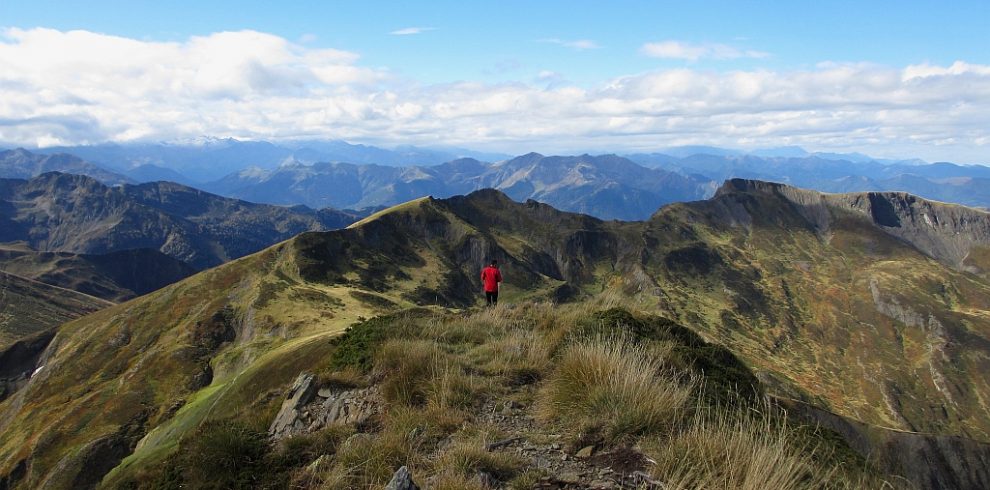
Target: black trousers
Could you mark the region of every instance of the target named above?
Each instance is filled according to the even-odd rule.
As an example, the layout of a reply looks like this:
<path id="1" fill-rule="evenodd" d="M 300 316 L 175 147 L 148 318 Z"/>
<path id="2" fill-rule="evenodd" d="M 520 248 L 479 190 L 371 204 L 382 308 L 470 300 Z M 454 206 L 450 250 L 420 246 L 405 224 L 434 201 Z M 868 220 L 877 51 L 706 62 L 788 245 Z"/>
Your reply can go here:
<path id="1" fill-rule="evenodd" d="M 489 306 L 494 306 L 497 304 L 498 296 L 498 292 L 491 292 L 485 291 L 487 304 Z"/>

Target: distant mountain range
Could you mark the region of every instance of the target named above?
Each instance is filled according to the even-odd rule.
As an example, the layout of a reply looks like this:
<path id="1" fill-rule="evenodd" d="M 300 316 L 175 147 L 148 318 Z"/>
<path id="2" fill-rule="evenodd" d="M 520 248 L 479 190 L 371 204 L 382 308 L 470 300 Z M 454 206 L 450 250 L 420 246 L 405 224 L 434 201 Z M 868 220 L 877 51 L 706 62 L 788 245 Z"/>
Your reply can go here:
<path id="1" fill-rule="evenodd" d="M 990 167 L 978 165 L 961 165 L 945 162 L 921 164 L 915 161 L 883 162 L 862 159 L 852 160 L 829 158 L 821 153 L 798 157 L 710 154 L 695 154 L 681 158 L 665 154 L 637 154 L 628 157 L 643 165 L 683 174 L 691 174 L 719 182 L 732 178 L 744 178 L 774 181 L 827 192 L 902 191 L 931 199 L 979 207 L 990 207 Z"/>
<path id="2" fill-rule="evenodd" d="M 371 146 L 315 141 L 281 145 L 264 142 L 244 142 L 227 139 L 180 145 L 108 145 L 43 149 L 44 155 L 21 150 L 0 152 L 0 177 L 28 178 L 46 171 L 86 174 L 110 185 L 141 182 L 168 181 L 191 185 L 220 195 L 269 204 L 360 209 L 392 205 L 425 195 L 448 197 L 487 187 L 501 189 L 516 200 L 535 199 L 568 211 L 587 213 L 603 219 L 644 219 L 665 203 L 708 198 L 721 181 L 732 178 L 748 178 L 779 182 L 826 192 L 904 191 L 930 199 L 990 208 L 990 167 L 942 162 L 929 164 L 918 160 L 877 160 L 858 153 L 812 153 L 795 146 L 748 152 L 705 146 L 672 147 L 663 152 L 622 156 L 545 156 L 533 153 L 512 158 L 463 150 L 446 152 L 409 147 L 388 150 Z M 459 153 L 491 158 L 453 158 Z"/>
<path id="3" fill-rule="evenodd" d="M 241 141 L 233 139 L 208 138 L 197 141 L 173 144 L 105 144 L 88 146 L 54 147 L 39 149 L 38 153 L 51 154 L 66 153 L 78 156 L 112 171 L 120 173 L 136 181 L 166 180 L 189 184 L 209 182 L 252 166 L 270 169 L 284 163 L 348 162 L 358 164 L 375 164 L 389 166 L 435 165 L 462 157 L 469 157 L 492 161 L 506 159 L 509 155 L 473 151 L 459 148 L 430 149 L 411 146 L 402 146 L 390 149 L 331 140 L 297 141 L 277 144 L 263 141 Z"/>
<path id="4" fill-rule="evenodd" d="M 423 196 L 448 197 L 486 188 L 498 188 L 517 201 L 534 199 L 568 211 L 585 213 L 608 219 L 644 219 L 666 203 L 701 199 L 713 192 L 714 182 L 658 169 L 649 169 L 615 155 L 559 157 L 530 154 L 495 163 L 486 163 L 472 159 L 460 159 L 430 167 L 391 167 L 338 163 L 298 164 L 284 165 L 272 170 L 248 169 L 205 186 L 211 192 L 252 201 L 279 204 L 300 203 L 316 207 L 357 208 L 392 205 Z"/>
<path id="5" fill-rule="evenodd" d="M 55 171 L 59 172 L 86 175 L 109 185 L 115 185 L 125 183 L 133 183 L 133 180 L 123 175 L 111 171 L 82 159 L 77 156 L 63 153 L 49 154 L 34 153 L 21 149 L 0 151 L 0 178 L 30 179 L 43 173 Z"/>

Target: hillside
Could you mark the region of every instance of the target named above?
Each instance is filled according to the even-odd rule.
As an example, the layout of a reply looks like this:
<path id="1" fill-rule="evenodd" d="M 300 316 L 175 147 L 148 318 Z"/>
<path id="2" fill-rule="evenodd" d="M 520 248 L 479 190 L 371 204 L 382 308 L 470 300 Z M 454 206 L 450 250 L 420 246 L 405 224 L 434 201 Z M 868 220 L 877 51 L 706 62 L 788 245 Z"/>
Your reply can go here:
<path id="1" fill-rule="evenodd" d="M 54 286 L 6 272 L 0 270 L 0 351 L 5 351 L 16 341 L 26 337 L 30 337 L 40 332 L 53 329 L 63 323 L 113 304 L 108 301 Z"/>
<path id="2" fill-rule="evenodd" d="M 458 478 L 539 479 L 539 456 L 554 452 L 549 464 L 602 475 L 607 463 L 594 463 L 595 451 L 615 455 L 623 446 L 662 462 L 664 440 L 705 461 L 690 430 L 713 431 L 705 418 L 662 415 L 625 425 L 595 426 L 596 413 L 566 408 L 592 402 L 551 397 L 568 356 L 633 348 L 607 340 L 623 334 L 649 369 L 672 369 L 687 390 L 672 410 L 761 391 L 815 408 L 807 417 L 833 420 L 831 435 L 811 432 L 812 445 L 835 457 L 809 459 L 801 444 L 783 451 L 814 475 L 831 474 L 833 463 L 867 472 L 866 480 L 904 474 L 921 488 L 986 485 L 990 427 L 990 388 L 983 376 L 990 358 L 989 282 L 982 274 L 988 214 L 893 193 L 826 195 L 769 183 L 728 181 L 711 200 L 668 205 L 643 222 L 607 222 L 530 201 L 521 204 L 492 189 L 443 200 L 424 197 L 379 213 L 338 231 L 308 233 L 128 302 L 63 325 L 44 356 L 45 363 L 28 385 L 0 404 L 0 473 L 24 487 L 70 488 L 103 482 L 182 481 L 168 478 L 194 478 L 210 437 L 246 437 L 245 461 L 279 457 L 272 476 L 383 483 L 401 463 L 441 479 L 456 467 Z M 386 414 L 370 421 L 346 419 L 340 430 L 289 420 L 286 427 L 316 431 L 298 442 L 307 460 L 290 462 L 278 447 L 252 443 L 281 417 L 283 401 L 301 410 L 319 390 L 318 402 L 346 397 Z M 477 270 L 487 258 L 498 258 L 506 278 L 501 302 L 512 306 L 495 314 L 460 312 L 479 303 Z M 535 454 L 509 464 L 495 451 L 469 452 L 520 431 Z M 917 438 L 939 462 L 925 466 L 895 448 L 911 444 L 904 435 Z M 669 481 L 684 469 L 671 462 L 645 469 L 650 477 Z M 351 476 L 334 476 L 345 461 L 373 461 Z M 320 374 L 316 386 L 291 385 L 304 372 Z M 760 423 L 805 430 L 776 416 Z M 222 477 L 258 478 L 250 466 Z M 863 448 L 875 448 L 880 461 L 864 462 Z M 616 303 L 639 313 L 606 313 Z M 436 420 L 437 425 L 410 425 L 409 420 Z M 572 467 L 559 454 L 578 460 L 584 469 Z M 556 310 L 542 300 L 573 304 Z M 557 425 L 576 416 L 583 424 Z M 746 435 L 748 424 L 728 432 Z M 499 409 L 506 419 L 485 418 Z M 380 390 L 380 402 L 364 389 Z M 385 313 L 388 320 L 365 321 Z"/>
<path id="3" fill-rule="evenodd" d="M 0 242 L 20 241 L 39 251 L 99 254 L 130 249 L 150 248 L 200 269 L 251 253 L 304 231 L 333 229 L 345 226 L 357 219 L 354 215 L 327 209 L 318 211 L 302 207 L 292 208 L 255 204 L 214 195 L 177 184 L 165 182 L 109 187 L 89 177 L 57 173 L 46 173 L 28 180 L 0 179 Z"/>
<path id="4" fill-rule="evenodd" d="M 55 334 L 56 327 L 68 321 L 111 305 L 113 303 L 80 293 L 46 284 L 0 270 L 0 401 L 24 386 L 35 366 L 39 356 Z"/>
<path id="5" fill-rule="evenodd" d="M 133 249 L 99 255 L 83 254 L 74 254 L 66 252 L 36 252 L 31 250 L 6 248 L 0 245 L 0 270 L 33 280 L 113 302 L 120 302 L 148 293 L 192 275 L 196 270 L 182 262 L 151 249 Z"/>

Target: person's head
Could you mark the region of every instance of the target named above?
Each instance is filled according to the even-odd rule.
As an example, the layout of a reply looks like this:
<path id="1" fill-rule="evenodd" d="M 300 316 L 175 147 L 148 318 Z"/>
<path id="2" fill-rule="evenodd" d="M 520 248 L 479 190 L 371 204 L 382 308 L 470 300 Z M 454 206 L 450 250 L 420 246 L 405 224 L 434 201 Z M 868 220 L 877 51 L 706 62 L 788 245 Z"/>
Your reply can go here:
<path id="1" fill-rule="evenodd" d="M 497 260 L 493 259 L 490 262 L 490 266 L 495 267 L 497 266 Z"/>

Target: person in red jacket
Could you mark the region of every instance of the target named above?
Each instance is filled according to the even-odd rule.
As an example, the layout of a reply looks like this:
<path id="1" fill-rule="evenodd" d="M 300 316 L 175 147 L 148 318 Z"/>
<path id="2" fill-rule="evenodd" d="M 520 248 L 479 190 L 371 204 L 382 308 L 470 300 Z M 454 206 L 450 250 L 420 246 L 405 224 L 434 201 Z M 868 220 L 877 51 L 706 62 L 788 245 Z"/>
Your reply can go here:
<path id="1" fill-rule="evenodd" d="M 481 279 L 483 283 L 488 307 L 497 305 L 499 285 L 502 281 L 502 276 L 497 266 L 497 260 L 492 260 L 488 266 L 481 271 Z"/>

